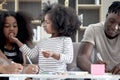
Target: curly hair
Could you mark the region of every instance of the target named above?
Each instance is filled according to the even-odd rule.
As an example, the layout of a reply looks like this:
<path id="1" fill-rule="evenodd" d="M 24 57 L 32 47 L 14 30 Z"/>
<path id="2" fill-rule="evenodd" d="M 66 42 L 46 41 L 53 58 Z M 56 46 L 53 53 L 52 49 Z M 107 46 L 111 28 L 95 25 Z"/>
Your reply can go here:
<path id="1" fill-rule="evenodd" d="M 53 3 L 55 4 L 44 3 L 43 6 L 43 11 L 42 9 L 43 13 L 43 17 L 45 17 L 46 14 L 50 14 L 48 15 L 50 20 L 52 21 L 52 25 L 53 29 L 57 31 L 58 32 L 58 36 L 66 36 L 70 37 L 74 35 L 75 35 L 75 34 L 77 30 L 77 28 L 78 30 L 81 24 L 81 22 L 79 20 L 75 10 L 74 9 L 70 7 L 66 7 L 60 4 Z"/>
<path id="2" fill-rule="evenodd" d="M 120 14 L 120 1 L 114 1 L 110 6 L 108 10 L 108 13 L 114 13 L 117 14 L 115 13 Z"/>
<path id="3" fill-rule="evenodd" d="M 4 24 L 5 22 L 5 18 L 9 16 L 13 16 L 16 20 L 18 25 L 18 33 L 16 37 L 23 43 L 27 43 L 26 44 L 29 42 L 32 43 L 33 35 L 33 33 L 30 21 L 32 18 L 28 16 L 28 14 L 21 12 L 7 11 L 1 11 L 0 14 L 0 40 L 1 38 L 0 43 L 0 47 L 3 47 L 5 44 L 6 39 L 5 38 L 3 31 Z"/>

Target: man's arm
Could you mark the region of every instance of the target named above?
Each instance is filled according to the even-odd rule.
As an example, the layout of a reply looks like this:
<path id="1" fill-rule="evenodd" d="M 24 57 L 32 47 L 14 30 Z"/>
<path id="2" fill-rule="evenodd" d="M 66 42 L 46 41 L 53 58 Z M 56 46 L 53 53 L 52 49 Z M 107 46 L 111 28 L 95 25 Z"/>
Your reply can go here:
<path id="1" fill-rule="evenodd" d="M 93 50 L 94 45 L 92 43 L 86 42 L 82 42 L 80 45 L 79 53 L 77 57 L 77 65 L 80 69 L 90 72 L 90 68 L 91 62 L 90 60 L 91 54 Z"/>

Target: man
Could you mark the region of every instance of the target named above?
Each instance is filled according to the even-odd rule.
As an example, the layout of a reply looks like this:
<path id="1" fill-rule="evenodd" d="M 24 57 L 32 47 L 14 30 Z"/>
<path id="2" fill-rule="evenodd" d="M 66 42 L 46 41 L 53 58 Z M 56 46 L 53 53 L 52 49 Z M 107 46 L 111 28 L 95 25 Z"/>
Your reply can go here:
<path id="1" fill-rule="evenodd" d="M 93 49 L 96 49 L 100 54 L 103 60 L 104 61 L 100 60 L 98 60 L 94 63 L 97 63 L 106 64 L 106 72 L 108 72 L 108 71 L 114 74 L 120 74 L 120 1 L 116 1 L 114 2 L 113 2 L 110 6 L 108 10 L 108 13 L 106 14 L 106 18 L 105 22 L 103 22 L 95 24 L 91 24 L 86 30 L 83 38 L 81 42 L 80 49 L 80 53 L 78 55 L 77 59 L 77 63 L 78 67 L 79 67 L 83 70 L 89 71 L 90 73 L 90 66 L 92 62 L 90 61 L 90 57 L 92 53 Z"/>

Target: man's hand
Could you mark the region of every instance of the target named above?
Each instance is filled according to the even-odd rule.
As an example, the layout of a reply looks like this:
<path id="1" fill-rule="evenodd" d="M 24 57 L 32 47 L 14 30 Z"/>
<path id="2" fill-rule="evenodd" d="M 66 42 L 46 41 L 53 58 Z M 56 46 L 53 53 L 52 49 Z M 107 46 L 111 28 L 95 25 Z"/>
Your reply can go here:
<path id="1" fill-rule="evenodd" d="M 120 63 L 116 65 L 110 72 L 113 74 L 120 74 Z"/>
<path id="2" fill-rule="evenodd" d="M 105 72 L 109 72 L 108 68 L 108 64 L 110 63 L 102 61 L 100 60 L 98 60 L 94 63 L 97 64 L 105 64 Z"/>

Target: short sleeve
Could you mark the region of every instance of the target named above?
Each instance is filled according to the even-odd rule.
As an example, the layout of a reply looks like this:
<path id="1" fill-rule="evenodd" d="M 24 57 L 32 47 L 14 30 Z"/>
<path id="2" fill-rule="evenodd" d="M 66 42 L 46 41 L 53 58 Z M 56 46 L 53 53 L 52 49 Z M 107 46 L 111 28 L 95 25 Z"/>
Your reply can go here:
<path id="1" fill-rule="evenodd" d="M 82 42 L 89 42 L 95 45 L 94 38 L 95 38 L 94 27 L 92 24 L 87 27 L 83 36 Z"/>

